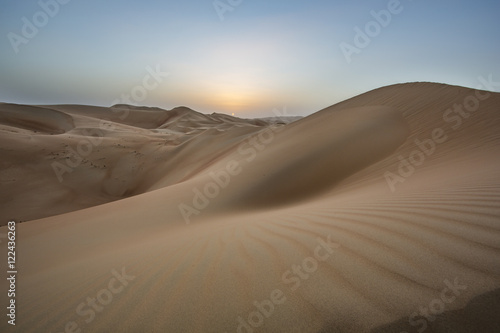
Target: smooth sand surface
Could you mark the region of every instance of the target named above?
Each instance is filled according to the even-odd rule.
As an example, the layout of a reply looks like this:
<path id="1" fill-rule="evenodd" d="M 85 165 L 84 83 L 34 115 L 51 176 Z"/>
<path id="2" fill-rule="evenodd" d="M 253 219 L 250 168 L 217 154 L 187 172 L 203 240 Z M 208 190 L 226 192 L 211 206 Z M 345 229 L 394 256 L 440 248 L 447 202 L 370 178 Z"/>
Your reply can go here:
<path id="1" fill-rule="evenodd" d="M 287 125 L 261 120 L 244 120 L 224 115 L 203 115 L 183 107 L 171 110 L 118 106 L 109 109 L 83 106 L 47 106 L 35 107 L 0 104 L 0 128 L 2 225 L 12 219 L 30 221 L 17 224 L 17 316 L 15 328 L 0 320 L 0 332 L 135 332 L 500 332 L 500 107 L 500 94 L 432 83 L 413 83 L 384 87 L 347 100 Z M 82 140 L 97 142 L 79 164 L 67 149 L 83 148 Z M 59 180 L 50 163 L 65 163 L 68 158 L 76 165 Z M 6 258 L 5 242 L 1 242 L 1 258 Z M 4 279 L 0 291 L 9 289 Z"/>

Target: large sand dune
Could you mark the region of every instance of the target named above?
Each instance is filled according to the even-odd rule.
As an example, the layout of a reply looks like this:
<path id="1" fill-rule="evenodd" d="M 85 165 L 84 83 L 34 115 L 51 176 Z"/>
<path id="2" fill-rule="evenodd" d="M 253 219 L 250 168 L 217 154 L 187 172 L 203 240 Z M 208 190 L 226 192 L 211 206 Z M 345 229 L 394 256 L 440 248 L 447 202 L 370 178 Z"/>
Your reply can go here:
<path id="1" fill-rule="evenodd" d="M 111 109 L 76 106 L 45 106 L 47 128 L 61 128 L 65 131 L 36 133 L 26 119 L 33 119 L 31 107 L 0 105 L 2 223 L 12 219 L 31 220 L 17 225 L 18 274 L 16 327 L 0 321 L 1 332 L 158 332 L 500 332 L 500 94 L 430 83 L 413 83 L 380 88 L 338 104 L 287 125 L 255 120 L 244 120 L 222 115 L 202 115 L 183 107 L 169 111 L 121 106 Z M 64 162 L 69 147 L 77 150 L 83 139 L 100 141 L 60 182 L 50 163 Z M 23 110 L 16 121 L 2 121 L 11 117 L 16 107 Z M 120 120 L 119 107 L 129 112 Z M 1 281 L 0 290 L 8 290 L 6 280 Z M 1 257 L 7 257 L 2 242 Z"/>

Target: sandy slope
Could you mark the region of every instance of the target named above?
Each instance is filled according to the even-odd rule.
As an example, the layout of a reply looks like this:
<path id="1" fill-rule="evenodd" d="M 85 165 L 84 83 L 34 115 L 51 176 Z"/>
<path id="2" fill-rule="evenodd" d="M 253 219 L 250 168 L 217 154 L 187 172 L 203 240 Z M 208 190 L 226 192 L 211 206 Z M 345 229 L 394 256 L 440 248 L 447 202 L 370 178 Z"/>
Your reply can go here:
<path id="1" fill-rule="evenodd" d="M 1 331 L 50 332 L 76 331 L 89 332 L 371 332 L 499 332 L 500 245 L 500 94 L 477 92 L 465 88 L 426 83 L 416 83 L 380 88 L 333 106 L 284 127 L 242 122 L 228 127 L 228 119 L 221 120 L 218 131 L 215 124 L 181 134 L 178 128 L 167 133 L 145 128 L 122 127 L 109 132 L 108 140 L 134 140 L 134 150 L 151 151 L 137 160 L 155 166 L 145 172 L 133 188 L 143 194 L 82 210 L 18 225 L 18 319 L 15 331 L 0 321 Z M 107 158 L 123 159 L 122 168 L 134 166 L 129 153 L 120 155 L 117 147 L 102 153 Z M 81 183 L 103 182 L 81 166 L 75 169 Z M 170 160 L 158 160 L 161 150 L 155 147 L 154 134 L 169 142 L 165 148 Z M 75 132 L 89 117 L 74 112 Z M 34 203 L 43 206 L 45 198 L 33 199 Z M 70 109 L 51 108 L 71 115 Z M 87 159 L 101 157 L 95 151 Z M 70 140 L 65 134 L 60 134 L 60 140 Z M 6 290 L 6 282 L 0 282 L 0 289 Z M 72 186 L 80 194 L 77 180 Z"/>
<path id="2" fill-rule="evenodd" d="M 245 120 L 223 115 L 205 115 L 186 108 L 177 108 L 169 111 L 153 108 L 143 108 L 120 105 L 108 108 L 73 105 L 64 105 L 37 107 L 8 104 L 0 104 L 0 150 L 2 157 L 0 164 L 0 200 L 2 207 L 0 214 L 0 225 L 5 225 L 7 220 L 25 221 L 60 214 L 101 204 L 142 193 L 154 186 L 162 187 L 179 182 L 221 153 L 221 145 L 261 129 L 268 123 L 257 120 Z M 208 140 L 212 143 L 200 149 Z"/>

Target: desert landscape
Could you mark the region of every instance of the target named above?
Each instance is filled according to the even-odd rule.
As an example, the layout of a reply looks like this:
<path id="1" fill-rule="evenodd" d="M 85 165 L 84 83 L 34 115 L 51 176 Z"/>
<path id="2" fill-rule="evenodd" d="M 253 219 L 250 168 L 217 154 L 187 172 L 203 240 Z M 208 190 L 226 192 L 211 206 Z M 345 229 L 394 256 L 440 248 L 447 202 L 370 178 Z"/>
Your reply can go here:
<path id="1" fill-rule="evenodd" d="M 272 118 L 245 119 L 220 113 L 204 114 L 182 106 L 170 110 L 119 104 L 108 108 L 82 105 L 42 105 L 0 104 L 0 222 L 0 256 L 7 259 L 8 221 L 15 221 L 16 257 L 16 326 L 0 320 L 1 332 L 377 332 L 500 332 L 500 93 L 436 83 L 416 82 L 380 87 L 304 117 L 290 117 L 286 109 L 276 109 Z M 12 280 L 1 279 L 0 290 L 7 291 Z M 9 308 L 9 301 L 3 296 L 2 308 Z"/>
<path id="2" fill-rule="evenodd" d="M 212 0 L 162 1 L 84 0 L 0 1 L 0 270 L 1 333 L 500 333 L 500 33 L 500 1 L 443 0 L 439 1 L 388 0 L 326 1 Z"/>

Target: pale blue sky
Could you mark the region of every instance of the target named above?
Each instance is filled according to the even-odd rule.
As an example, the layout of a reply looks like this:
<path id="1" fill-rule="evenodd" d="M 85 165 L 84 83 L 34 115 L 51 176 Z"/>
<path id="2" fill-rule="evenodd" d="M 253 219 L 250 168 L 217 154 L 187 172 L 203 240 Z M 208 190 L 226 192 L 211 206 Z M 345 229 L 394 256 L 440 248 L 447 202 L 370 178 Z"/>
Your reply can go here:
<path id="1" fill-rule="evenodd" d="M 162 0 L 129 1 L 119 0 L 73 0 L 59 6 L 58 12 L 39 28 L 37 33 L 20 44 L 16 54 L 8 33 L 13 33 L 23 38 L 23 16 L 34 24 L 34 16 L 43 24 L 42 8 L 37 0 L 0 0 L 0 101 L 33 104 L 49 104 L 72 103 L 109 106 L 122 95 L 141 85 L 150 65 L 170 74 L 141 101 L 132 100 L 136 104 L 172 108 L 183 104 L 204 113 L 218 112 L 231 113 L 244 117 L 271 115 L 273 109 L 287 107 L 289 113 L 304 115 L 368 90 L 395 83 L 414 81 L 431 81 L 474 87 L 478 86 L 477 77 L 491 75 L 500 82 L 500 5 L 499 1 L 427 0 L 400 0 L 399 14 L 393 14 L 389 24 L 371 39 L 370 44 L 352 56 L 352 61 L 348 63 L 340 48 L 342 42 L 354 45 L 355 26 L 364 29 L 366 24 L 374 19 L 369 12 L 386 9 L 392 0 L 372 1 L 329 1 L 317 0 L 303 1 L 243 0 L 230 11 L 225 11 L 222 22 L 211 0 L 166 1 Z M 48 4 L 57 0 L 40 0 Z"/>

